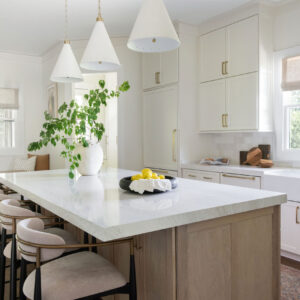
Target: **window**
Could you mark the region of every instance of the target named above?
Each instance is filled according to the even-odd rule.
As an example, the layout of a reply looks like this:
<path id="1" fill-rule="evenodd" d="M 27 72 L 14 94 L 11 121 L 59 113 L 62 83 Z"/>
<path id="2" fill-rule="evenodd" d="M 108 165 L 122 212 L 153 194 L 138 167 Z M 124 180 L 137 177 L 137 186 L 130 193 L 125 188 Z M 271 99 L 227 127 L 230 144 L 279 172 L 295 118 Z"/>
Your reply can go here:
<path id="1" fill-rule="evenodd" d="M 275 159 L 282 161 L 300 161 L 300 46 L 288 49 L 275 53 L 274 78 L 274 124 L 276 143 Z"/>
<path id="2" fill-rule="evenodd" d="M 11 109 L 0 109 L 0 148 L 11 148 L 15 147 L 15 127 L 16 115 L 16 111 Z"/>
<path id="3" fill-rule="evenodd" d="M 15 141 L 16 121 L 18 105 L 18 90 L 16 89 L 0 88 L 0 149 L 15 148 Z"/>

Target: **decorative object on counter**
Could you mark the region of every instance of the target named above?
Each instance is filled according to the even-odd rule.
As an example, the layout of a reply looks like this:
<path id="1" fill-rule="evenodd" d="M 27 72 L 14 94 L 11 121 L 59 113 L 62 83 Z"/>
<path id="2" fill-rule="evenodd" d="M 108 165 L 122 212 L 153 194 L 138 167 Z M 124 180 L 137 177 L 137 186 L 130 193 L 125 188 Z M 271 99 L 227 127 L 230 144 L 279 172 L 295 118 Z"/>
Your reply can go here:
<path id="1" fill-rule="evenodd" d="M 215 165 L 229 165 L 229 159 L 225 158 L 219 158 L 215 159 L 211 158 L 205 158 L 200 161 L 200 164 Z"/>
<path id="2" fill-rule="evenodd" d="M 262 159 L 267 159 L 268 161 L 271 157 L 271 145 L 265 144 L 267 145 L 258 145 L 258 147 L 262 152 Z"/>
<path id="3" fill-rule="evenodd" d="M 101 156 L 102 150 L 99 144 L 105 131 L 104 124 L 98 121 L 101 110 L 101 105 L 107 106 L 107 100 L 113 98 L 118 98 L 122 92 L 128 91 L 130 87 L 129 83 L 126 81 L 120 85 L 116 91 L 109 91 L 105 86 L 105 81 L 100 79 L 99 84 L 100 89 L 90 90 L 89 94 L 84 95 L 85 103 L 80 106 L 75 100 L 71 100 L 70 104 L 64 103 L 58 108 L 58 117 L 54 118 L 47 112 L 44 113 L 46 122 L 43 124 L 43 128 L 40 134 L 40 141 L 32 142 L 28 147 L 28 151 L 35 151 L 47 146 L 50 143 L 55 147 L 59 141 L 63 145 L 65 149 L 59 154 L 66 159 L 70 163 L 69 172 L 69 178 L 74 179 L 74 171 L 76 168 L 84 173 L 83 175 L 96 175 L 100 169 L 103 159 Z M 92 150 L 82 149 L 87 148 L 92 145 Z M 95 155 L 99 156 L 95 161 Z M 82 159 L 84 155 L 84 161 Z"/>
<path id="4" fill-rule="evenodd" d="M 171 190 L 177 187 L 177 182 L 176 178 L 169 176 L 159 175 L 155 173 L 150 169 L 146 168 L 147 169 L 143 169 L 141 174 L 138 174 L 131 177 L 122 178 L 119 184 L 122 189 L 129 191 L 135 192 L 140 194 L 149 193 L 157 193 L 166 192 Z"/>
<path id="5" fill-rule="evenodd" d="M 260 167 L 265 168 L 271 168 L 273 165 L 273 161 L 271 160 L 265 159 L 261 159 L 260 162 Z"/>
<path id="6" fill-rule="evenodd" d="M 245 165 L 258 166 L 260 163 L 261 158 L 262 160 L 262 152 L 258 147 L 254 147 L 250 149 L 247 154 L 247 159 L 243 164 Z"/>
<path id="7" fill-rule="evenodd" d="M 240 165 L 243 165 L 244 163 L 245 161 L 246 163 L 248 151 L 240 151 Z"/>

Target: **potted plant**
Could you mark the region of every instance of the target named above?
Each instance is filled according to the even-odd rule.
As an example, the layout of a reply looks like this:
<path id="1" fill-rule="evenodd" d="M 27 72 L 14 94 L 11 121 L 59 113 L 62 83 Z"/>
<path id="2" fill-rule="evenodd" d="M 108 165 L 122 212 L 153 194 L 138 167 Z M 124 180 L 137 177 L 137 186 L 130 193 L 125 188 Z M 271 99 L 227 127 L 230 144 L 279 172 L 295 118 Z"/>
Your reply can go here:
<path id="1" fill-rule="evenodd" d="M 126 92 L 130 87 L 129 83 L 126 81 L 120 85 L 116 91 L 105 89 L 105 81 L 100 79 L 99 84 L 100 89 L 90 90 L 89 94 L 84 95 L 85 103 L 81 106 L 73 99 L 68 105 L 65 101 L 58 109 L 58 117 L 54 118 L 47 112 L 44 113 L 45 117 L 45 122 L 40 133 L 40 140 L 30 143 L 28 147 L 28 151 L 35 151 L 47 146 L 50 142 L 54 147 L 60 142 L 65 148 L 60 154 L 62 157 L 66 158 L 70 165 L 69 172 L 69 177 L 74 179 L 74 172 L 76 168 L 83 175 L 96 175 L 100 169 L 103 161 L 103 154 L 100 142 L 105 131 L 104 124 L 98 121 L 102 105 L 106 106 L 108 99 L 120 96 L 121 92 Z"/>

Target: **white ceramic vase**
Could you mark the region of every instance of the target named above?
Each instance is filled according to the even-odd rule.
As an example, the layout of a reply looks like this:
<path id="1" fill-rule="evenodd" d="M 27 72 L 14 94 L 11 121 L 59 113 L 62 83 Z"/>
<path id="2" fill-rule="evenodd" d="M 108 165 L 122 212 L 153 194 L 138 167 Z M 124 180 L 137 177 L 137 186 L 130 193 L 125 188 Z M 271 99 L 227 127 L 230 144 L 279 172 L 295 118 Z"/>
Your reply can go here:
<path id="1" fill-rule="evenodd" d="M 79 166 L 77 169 L 80 174 L 84 176 L 88 176 L 97 175 L 97 174 L 101 168 L 103 163 L 103 151 L 101 146 L 100 143 L 92 144 L 86 148 L 81 145 L 82 144 L 77 145 L 76 149 L 75 151 L 81 155 L 81 161 L 79 161 Z"/>

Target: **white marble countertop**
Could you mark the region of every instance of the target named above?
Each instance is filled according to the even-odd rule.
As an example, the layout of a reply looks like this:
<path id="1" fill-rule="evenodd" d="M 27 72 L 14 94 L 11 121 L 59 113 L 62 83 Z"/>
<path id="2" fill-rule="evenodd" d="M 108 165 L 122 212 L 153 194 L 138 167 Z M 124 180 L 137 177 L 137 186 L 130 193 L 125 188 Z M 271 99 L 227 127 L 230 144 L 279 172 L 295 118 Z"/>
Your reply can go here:
<path id="1" fill-rule="evenodd" d="M 170 192 L 153 195 L 138 195 L 124 191 L 119 188 L 119 179 L 136 173 L 137 172 L 119 169 L 103 169 L 98 176 L 83 176 L 74 181 L 67 178 L 67 170 L 59 170 L 32 172 L 0 174 L 0 181 L 45 208 L 99 239 L 103 241 L 108 241 L 183 225 L 272 206 L 286 202 L 286 194 L 204 182 L 178 178 L 178 188 Z"/>
<path id="2" fill-rule="evenodd" d="M 273 168 L 264 168 L 248 166 L 237 165 L 217 166 L 205 165 L 195 162 L 190 163 L 186 163 L 181 165 L 181 169 L 185 169 L 214 172 L 227 173 L 240 174 L 252 176 L 259 176 L 270 175 L 279 176 L 283 175 L 291 177 L 300 177 L 300 169 L 272 167 Z"/>

